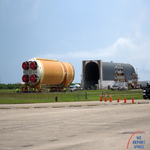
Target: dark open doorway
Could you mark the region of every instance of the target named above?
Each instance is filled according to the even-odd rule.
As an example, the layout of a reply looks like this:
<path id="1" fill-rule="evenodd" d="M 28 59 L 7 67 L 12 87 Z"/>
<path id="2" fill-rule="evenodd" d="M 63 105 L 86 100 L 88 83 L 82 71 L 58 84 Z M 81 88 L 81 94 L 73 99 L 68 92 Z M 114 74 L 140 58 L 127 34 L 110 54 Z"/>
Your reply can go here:
<path id="1" fill-rule="evenodd" d="M 85 79 L 84 78 L 85 83 L 84 81 L 85 84 L 84 85 L 85 89 L 88 89 L 92 87 L 94 88 L 96 83 L 97 84 L 98 84 L 99 76 L 99 68 L 97 63 L 93 62 L 90 62 L 86 64 L 85 69 L 84 75 Z"/>

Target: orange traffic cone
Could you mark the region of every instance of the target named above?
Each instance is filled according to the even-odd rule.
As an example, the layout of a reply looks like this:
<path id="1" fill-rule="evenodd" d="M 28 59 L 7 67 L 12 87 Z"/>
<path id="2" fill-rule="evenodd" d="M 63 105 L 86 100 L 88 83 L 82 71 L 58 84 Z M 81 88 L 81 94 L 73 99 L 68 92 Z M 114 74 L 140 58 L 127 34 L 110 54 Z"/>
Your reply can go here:
<path id="1" fill-rule="evenodd" d="M 126 102 L 126 95 L 125 93 L 124 102 L 125 104 Z"/>
<path id="2" fill-rule="evenodd" d="M 102 95 L 100 98 L 100 101 L 102 101 Z"/>
<path id="3" fill-rule="evenodd" d="M 105 93 L 105 102 L 107 102 L 107 98 Z"/>
<path id="4" fill-rule="evenodd" d="M 119 93 L 118 96 L 117 102 L 119 102 Z"/>
<path id="5" fill-rule="evenodd" d="M 132 96 L 132 103 L 134 103 L 134 96 Z"/>
<path id="6" fill-rule="evenodd" d="M 110 102 L 112 102 L 112 98 L 110 93 Z"/>

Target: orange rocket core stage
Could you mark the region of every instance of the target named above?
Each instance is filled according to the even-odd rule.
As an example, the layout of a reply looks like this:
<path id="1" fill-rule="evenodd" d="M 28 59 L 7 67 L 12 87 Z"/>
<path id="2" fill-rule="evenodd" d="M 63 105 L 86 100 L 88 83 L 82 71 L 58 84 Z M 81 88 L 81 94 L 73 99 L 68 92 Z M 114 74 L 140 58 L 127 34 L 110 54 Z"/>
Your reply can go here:
<path id="1" fill-rule="evenodd" d="M 32 59 L 23 63 L 22 67 L 24 70 L 23 80 L 27 86 L 34 87 L 39 87 L 42 85 L 47 85 L 54 88 L 57 87 L 62 87 L 60 88 L 67 87 L 73 81 L 75 72 L 73 66 L 69 63 L 64 62 L 60 62 L 57 60 L 43 59 L 39 58 L 35 58 L 33 59 Z M 31 80 L 27 80 L 27 77 L 31 78 L 29 79 Z"/>
<path id="2" fill-rule="evenodd" d="M 66 86 L 72 82 L 74 78 L 74 70 L 71 64 L 62 62 L 50 61 L 45 60 L 47 59 L 36 59 L 40 61 L 43 67 L 44 75 L 42 81 L 41 79 L 41 84 L 62 84 L 64 81 L 65 86 Z"/>

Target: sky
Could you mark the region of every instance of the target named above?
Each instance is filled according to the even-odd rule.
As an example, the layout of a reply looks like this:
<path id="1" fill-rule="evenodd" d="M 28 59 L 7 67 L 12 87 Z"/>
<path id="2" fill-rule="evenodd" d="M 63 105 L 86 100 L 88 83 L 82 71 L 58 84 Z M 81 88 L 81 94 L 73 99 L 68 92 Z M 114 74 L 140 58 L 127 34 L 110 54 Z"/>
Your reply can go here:
<path id="1" fill-rule="evenodd" d="M 22 64 L 23 62 L 35 57 L 39 58 L 56 59 L 63 62 L 68 62 L 72 64 L 75 70 L 75 74 L 74 83 L 81 83 L 82 65 L 82 60 L 102 60 L 103 62 L 130 63 L 136 68 L 140 81 L 150 80 L 150 4 L 150 0 L 80 0 L 1 0 L 0 5 L 0 83 L 11 84 L 19 82 L 22 82 L 22 77 L 23 73 Z"/>

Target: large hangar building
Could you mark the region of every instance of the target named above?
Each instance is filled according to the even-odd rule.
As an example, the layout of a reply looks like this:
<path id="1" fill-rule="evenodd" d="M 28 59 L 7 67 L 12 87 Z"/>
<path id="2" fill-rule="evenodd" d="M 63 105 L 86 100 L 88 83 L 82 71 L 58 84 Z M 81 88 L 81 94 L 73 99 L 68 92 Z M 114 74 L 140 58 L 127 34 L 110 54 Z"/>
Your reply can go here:
<path id="1" fill-rule="evenodd" d="M 81 84 L 83 89 L 88 89 L 92 87 L 93 86 L 97 86 L 98 90 L 99 89 L 113 85 L 115 83 L 114 79 L 115 73 L 115 69 L 114 69 L 116 66 L 124 68 L 123 69 L 124 74 L 127 82 L 132 82 L 132 74 L 136 73 L 135 72 L 135 68 L 130 64 L 121 63 L 107 62 L 103 62 L 100 60 L 84 60 L 86 61 L 82 61 L 82 77 Z"/>

